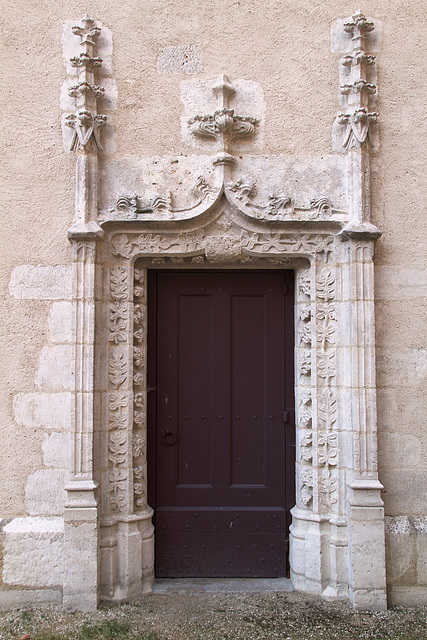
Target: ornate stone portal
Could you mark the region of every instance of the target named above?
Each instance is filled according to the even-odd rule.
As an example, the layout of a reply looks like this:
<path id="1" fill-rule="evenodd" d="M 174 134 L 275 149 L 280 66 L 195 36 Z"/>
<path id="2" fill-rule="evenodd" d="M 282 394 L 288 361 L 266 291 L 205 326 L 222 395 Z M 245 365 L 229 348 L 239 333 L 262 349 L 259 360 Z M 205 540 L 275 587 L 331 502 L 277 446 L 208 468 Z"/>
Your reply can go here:
<path id="1" fill-rule="evenodd" d="M 100 127 L 107 119 L 97 114 L 97 101 L 104 93 L 94 78 L 102 63 L 95 43 L 103 27 L 86 17 L 72 29 L 82 51 L 70 60 L 79 75 L 68 91 L 76 100 L 76 111 L 65 116 L 65 123 L 72 132 L 69 148 L 77 153 L 76 221 L 68 233 L 74 248 L 75 413 L 74 466 L 66 503 L 64 605 L 85 609 L 96 607 L 99 598 L 116 602 L 135 599 L 150 591 L 154 577 L 152 509 L 147 503 L 146 414 L 147 268 L 290 268 L 296 272 L 295 392 L 297 440 L 296 491 L 290 546 L 291 577 L 295 589 L 334 598 L 350 598 L 356 608 L 386 608 L 383 504 L 377 475 L 373 273 L 373 246 L 380 233 L 369 221 L 369 152 L 378 115 L 369 111 L 369 98 L 377 89 L 366 77 L 374 73 L 374 57 L 365 52 L 374 25 L 358 12 L 343 25 L 353 50 L 342 58 L 343 73 L 348 75 L 340 90 L 348 102 L 345 113 L 339 113 L 335 127 L 342 136 L 342 152 L 321 161 L 315 158 L 286 162 L 281 158 L 233 155 L 234 147 L 257 137 L 262 119 L 232 107 L 243 81 L 233 83 L 224 75 L 209 84 L 215 106 L 210 113 L 197 113 L 186 119 L 187 135 L 208 146 L 212 154 L 143 165 L 145 173 L 157 172 L 156 185 L 167 172 L 169 182 L 181 174 L 181 187 L 171 193 L 166 182 L 160 196 L 148 187 L 139 193 L 124 190 L 140 171 L 136 161 L 127 180 L 120 160 L 103 159 L 104 179 L 98 177 L 98 155 L 101 149 Z"/>

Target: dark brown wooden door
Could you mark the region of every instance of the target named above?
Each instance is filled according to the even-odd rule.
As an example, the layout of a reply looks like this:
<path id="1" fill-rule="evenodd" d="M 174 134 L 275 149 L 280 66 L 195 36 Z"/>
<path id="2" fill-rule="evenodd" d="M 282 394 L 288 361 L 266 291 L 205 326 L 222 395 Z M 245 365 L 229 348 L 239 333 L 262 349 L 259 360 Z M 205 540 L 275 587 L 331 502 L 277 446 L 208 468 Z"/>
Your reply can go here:
<path id="1" fill-rule="evenodd" d="M 156 545 L 156 576 L 161 577 L 273 577 L 286 575 L 286 562 L 289 510 L 294 505 L 293 279 L 290 271 L 159 271 L 150 273 L 149 286 L 149 387 L 154 390 L 149 393 L 149 497 L 155 509 Z"/>

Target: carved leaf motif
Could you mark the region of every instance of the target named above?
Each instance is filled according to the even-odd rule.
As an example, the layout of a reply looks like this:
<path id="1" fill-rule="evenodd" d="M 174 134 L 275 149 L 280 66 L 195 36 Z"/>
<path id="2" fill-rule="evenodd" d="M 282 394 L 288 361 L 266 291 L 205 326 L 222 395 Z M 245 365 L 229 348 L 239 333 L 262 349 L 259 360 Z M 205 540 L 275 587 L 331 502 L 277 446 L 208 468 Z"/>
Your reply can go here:
<path id="1" fill-rule="evenodd" d="M 312 468 L 301 468 L 300 475 L 301 486 L 300 489 L 300 498 L 303 505 L 307 506 L 313 496 L 312 489 L 313 485 L 313 481 Z"/>
<path id="2" fill-rule="evenodd" d="M 127 415 L 126 413 L 120 413 L 116 414 L 110 414 L 109 419 L 109 428 L 110 430 L 121 429 L 126 429 L 128 424 Z"/>
<path id="3" fill-rule="evenodd" d="M 331 345 L 335 345 L 335 328 L 334 324 L 325 323 L 325 324 L 317 328 L 317 341 L 321 344 L 322 348 L 325 348 L 327 342 Z"/>
<path id="4" fill-rule="evenodd" d="M 135 394 L 134 399 L 135 406 L 139 408 L 144 408 L 145 406 L 145 394 L 141 392 L 139 392 Z"/>
<path id="5" fill-rule="evenodd" d="M 332 204 L 329 199 L 324 197 L 319 198 L 315 198 L 310 201 L 310 207 L 316 210 L 317 214 L 320 218 L 326 218 L 330 216 L 332 212 Z"/>
<path id="6" fill-rule="evenodd" d="M 311 371 L 311 352 L 307 352 L 304 356 L 301 365 L 300 369 L 301 375 L 310 375 Z"/>
<path id="7" fill-rule="evenodd" d="M 309 271 L 308 270 L 301 273 L 300 273 L 298 281 L 299 287 L 300 292 L 305 295 L 309 297 L 311 297 L 311 280 Z"/>
<path id="8" fill-rule="evenodd" d="M 301 328 L 299 332 L 299 340 L 300 344 L 304 344 L 310 346 L 311 344 L 311 325 L 306 325 Z"/>
<path id="9" fill-rule="evenodd" d="M 319 377 L 323 378 L 329 383 L 330 378 L 335 377 L 335 353 L 320 353 L 318 356 L 318 373 Z"/>
<path id="10" fill-rule="evenodd" d="M 135 268 L 134 271 L 134 279 L 139 283 L 142 285 L 144 284 L 145 280 L 145 270 L 143 269 L 139 269 Z"/>
<path id="11" fill-rule="evenodd" d="M 109 471 L 109 476 L 110 490 L 113 491 L 122 490 L 126 490 L 127 470 L 122 468 L 115 468 Z"/>
<path id="12" fill-rule="evenodd" d="M 134 385 L 137 386 L 143 386 L 145 382 L 145 377 L 141 372 L 137 372 L 133 377 Z"/>
<path id="13" fill-rule="evenodd" d="M 110 334 L 109 341 L 118 344 L 121 342 L 127 342 L 127 324 L 125 321 L 118 319 L 119 320 L 110 318 L 109 327 Z"/>
<path id="14" fill-rule="evenodd" d="M 126 506 L 126 502 L 125 495 L 124 493 L 117 493 L 112 495 L 111 495 L 109 499 L 113 510 L 117 511 L 121 511 L 125 510 Z"/>
<path id="15" fill-rule="evenodd" d="M 143 435 L 139 434 L 134 434 L 133 439 L 133 458 L 137 458 L 144 455 L 145 453 L 145 439 Z"/>
<path id="16" fill-rule="evenodd" d="M 122 304 L 117 302 L 110 304 L 110 319 L 114 321 L 118 321 L 122 320 L 127 321 L 127 305 Z"/>
<path id="17" fill-rule="evenodd" d="M 145 423 L 145 413 L 141 411 L 135 411 L 134 414 L 134 421 L 135 425 L 139 427 L 143 427 Z"/>
<path id="18" fill-rule="evenodd" d="M 332 428 L 336 421 L 337 413 L 337 406 L 336 408 L 337 399 L 334 393 L 329 389 L 325 389 L 318 399 L 318 414 L 319 420 L 322 424 L 324 429 L 328 429 Z"/>
<path id="19" fill-rule="evenodd" d="M 122 301 L 127 299 L 128 293 L 127 272 L 126 268 L 115 266 L 110 268 L 110 285 L 111 297 L 115 300 Z"/>
<path id="20" fill-rule="evenodd" d="M 337 454 L 338 450 L 337 439 L 337 433 L 331 433 L 319 432 L 318 439 L 318 444 L 319 448 L 318 453 L 318 460 L 319 464 L 326 464 L 334 467 L 337 463 Z"/>
<path id="21" fill-rule="evenodd" d="M 109 449 L 109 459 L 113 464 L 117 465 L 122 464 L 126 461 L 127 441 L 127 435 L 121 431 L 115 431 L 110 434 L 108 447 Z"/>
<path id="22" fill-rule="evenodd" d="M 124 234 L 116 236 L 111 240 L 112 251 L 113 255 L 118 255 L 122 256 L 126 258 L 130 258 L 132 254 L 132 245 L 129 241 L 127 236 Z"/>
<path id="23" fill-rule="evenodd" d="M 109 402 L 109 407 L 111 411 L 114 411 L 122 408 L 126 408 L 128 404 L 128 400 L 127 395 L 123 392 L 114 391 L 110 393 Z"/>
<path id="24" fill-rule="evenodd" d="M 134 332 L 134 336 L 137 342 L 142 343 L 145 341 L 145 329 L 143 328 L 139 328 L 138 330 Z"/>
<path id="25" fill-rule="evenodd" d="M 301 489 L 300 490 L 301 502 L 307 507 L 312 498 L 312 490 L 306 485 L 302 485 Z"/>
<path id="26" fill-rule="evenodd" d="M 134 467 L 134 470 L 133 470 L 135 478 L 139 480 L 142 480 L 144 476 L 144 467 L 145 466 L 142 465 Z"/>
<path id="27" fill-rule="evenodd" d="M 336 318 L 335 307 L 331 304 L 319 304 L 318 307 L 317 311 L 316 316 L 318 320 L 336 320 Z"/>
<path id="28" fill-rule="evenodd" d="M 307 321 L 311 319 L 311 309 L 310 305 L 301 305 L 299 308 L 299 316 L 302 321 Z"/>
<path id="29" fill-rule="evenodd" d="M 317 296 L 321 299 L 327 301 L 332 300 L 335 295 L 335 279 L 330 269 L 326 268 L 322 272 L 317 279 Z"/>
<path id="30" fill-rule="evenodd" d="M 304 432 L 301 439 L 301 458 L 303 461 L 310 462 L 313 456 L 312 451 L 312 434 L 309 430 L 309 432 Z"/>
<path id="31" fill-rule="evenodd" d="M 300 426 L 307 428 L 311 425 L 312 417 L 311 412 L 307 410 L 301 410 L 299 416 L 299 422 Z"/>
<path id="32" fill-rule="evenodd" d="M 324 497 L 324 501 L 326 505 L 331 506 L 337 502 L 337 498 L 334 494 L 337 488 L 337 478 L 331 477 L 329 469 L 325 469 L 325 470 L 322 476 L 319 480 L 319 491 Z"/>
<path id="33" fill-rule="evenodd" d="M 116 387 L 119 387 L 125 380 L 127 376 L 127 363 L 125 355 L 123 351 L 118 348 L 114 348 L 112 351 L 110 360 L 109 369 L 109 375 L 111 383 Z"/>
<path id="34" fill-rule="evenodd" d="M 135 483 L 134 486 L 134 491 L 135 495 L 141 496 L 144 495 L 144 488 L 142 483 Z"/>
<path id="35" fill-rule="evenodd" d="M 300 401 L 301 405 L 306 405 L 310 403 L 312 399 L 311 395 L 311 391 L 303 390 L 301 390 L 299 394 Z"/>
<path id="36" fill-rule="evenodd" d="M 144 349 L 140 347 L 134 347 L 133 349 L 133 353 L 135 365 L 138 368 L 143 367 L 145 363 L 145 356 Z"/>
<path id="37" fill-rule="evenodd" d="M 239 177 L 235 183 L 229 183 L 228 187 L 230 191 L 234 193 L 237 199 L 242 200 L 250 197 L 256 194 L 255 184 L 251 181 L 245 180 Z"/>
<path id="38" fill-rule="evenodd" d="M 134 321 L 135 325 L 140 326 L 144 326 L 145 322 L 145 309 L 144 305 L 135 305 L 134 308 Z"/>
<path id="39" fill-rule="evenodd" d="M 301 449 L 301 460 L 305 462 L 311 462 L 313 457 L 313 455 L 311 447 L 309 448 L 307 448 Z"/>

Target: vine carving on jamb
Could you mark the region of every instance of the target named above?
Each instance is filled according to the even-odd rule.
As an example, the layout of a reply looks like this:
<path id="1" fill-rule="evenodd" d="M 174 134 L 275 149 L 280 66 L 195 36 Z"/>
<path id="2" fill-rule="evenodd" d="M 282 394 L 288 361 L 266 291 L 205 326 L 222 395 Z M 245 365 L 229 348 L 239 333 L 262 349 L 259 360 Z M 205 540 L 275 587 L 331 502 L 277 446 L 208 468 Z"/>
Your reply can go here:
<path id="1" fill-rule="evenodd" d="M 329 508 L 337 503 L 337 478 L 334 471 L 338 461 L 338 435 L 336 430 L 337 416 L 337 395 L 332 383 L 336 376 L 336 356 L 335 351 L 337 322 L 335 305 L 336 291 L 336 279 L 335 274 L 330 267 L 324 266 L 318 275 L 316 281 L 316 297 L 317 301 L 316 312 L 317 360 L 318 391 L 317 402 L 317 464 L 319 468 L 319 502 Z"/>
<path id="2" fill-rule="evenodd" d="M 297 284 L 299 332 L 298 330 L 297 360 L 298 364 L 297 377 L 297 425 L 299 437 L 299 475 L 299 502 L 301 506 L 308 508 L 313 498 L 313 440 L 311 376 L 312 368 L 312 333 L 313 329 L 312 308 L 312 281 L 310 269 L 303 269 L 298 274 Z"/>
<path id="3" fill-rule="evenodd" d="M 109 340 L 109 356 L 108 377 L 109 381 L 108 418 L 108 458 L 109 462 L 108 481 L 108 491 L 110 507 L 113 512 L 124 512 L 127 508 L 127 490 L 128 474 L 127 470 L 128 440 L 129 392 L 124 388 L 129 374 L 129 365 L 127 357 L 126 345 L 128 341 L 129 323 L 129 311 L 128 304 L 129 286 L 127 270 L 119 266 L 112 266 L 109 271 L 109 289 L 108 318 Z"/>
<path id="4" fill-rule="evenodd" d="M 133 469 L 133 480 L 134 506 L 139 509 L 145 508 L 146 504 L 146 273 L 144 269 L 134 268 L 134 320 L 133 373 L 134 397 L 132 445 Z"/>

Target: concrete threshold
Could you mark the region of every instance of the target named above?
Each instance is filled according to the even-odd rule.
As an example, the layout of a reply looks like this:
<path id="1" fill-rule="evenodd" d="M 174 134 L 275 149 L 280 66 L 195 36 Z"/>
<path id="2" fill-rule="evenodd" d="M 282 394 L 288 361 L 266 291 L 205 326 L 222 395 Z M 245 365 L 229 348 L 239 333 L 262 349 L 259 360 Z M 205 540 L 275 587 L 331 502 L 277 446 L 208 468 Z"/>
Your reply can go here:
<path id="1" fill-rule="evenodd" d="M 152 593 L 157 594 L 188 594 L 223 593 L 261 593 L 284 592 L 292 592 L 293 588 L 290 579 L 284 578 L 186 578 L 164 578 L 155 580 Z"/>

